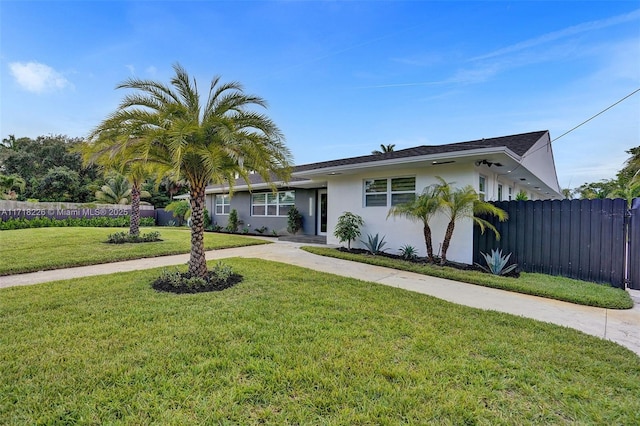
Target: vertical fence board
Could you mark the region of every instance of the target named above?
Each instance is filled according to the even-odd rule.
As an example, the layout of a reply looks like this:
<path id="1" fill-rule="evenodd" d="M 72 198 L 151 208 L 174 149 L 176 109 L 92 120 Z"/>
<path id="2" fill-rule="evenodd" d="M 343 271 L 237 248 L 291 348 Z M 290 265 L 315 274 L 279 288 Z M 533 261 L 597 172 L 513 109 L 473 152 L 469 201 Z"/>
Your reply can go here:
<path id="1" fill-rule="evenodd" d="M 636 290 L 640 290 L 640 198 L 635 198 L 632 202 L 632 206 L 630 211 L 628 236 L 629 240 L 628 267 L 629 288 Z"/>
<path id="2" fill-rule="evenodd" d="M 490 233 L 474 235 L 474 249 L 486 252 L 495 248 L 501 248 L 504 254 L 512 253 L 511 259 L 525 272 L 541 272 L 553 275 L 560 275 L 590 281 L 607 283 L 624 288 L 625 270 L 625 224 L 626 204 L 624 200 L 606 200 L 516 201 L 496 203 L 496 205 L 509 213 L 509 221 L 501 223 L 488 217 L 504 237 L 497 242 Z M 630 226 L 630 241 L 629 256 L 631 267 L 629 272 L 634 278 L 634 285 L 640 287 L 640 219 L 634 219 L 640 216 L 640 212 L 635 212 L 630 222 L 636 221 L 636 227 Z M 479 259 L 479 253 L 474 253 L 474 259 Z"/>

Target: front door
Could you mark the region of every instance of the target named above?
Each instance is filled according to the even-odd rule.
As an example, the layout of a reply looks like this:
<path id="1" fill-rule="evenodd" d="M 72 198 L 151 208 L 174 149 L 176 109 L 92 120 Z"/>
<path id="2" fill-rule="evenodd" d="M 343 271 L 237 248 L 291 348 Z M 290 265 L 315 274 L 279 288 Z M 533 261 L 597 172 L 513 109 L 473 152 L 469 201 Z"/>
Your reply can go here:
<path id="1" fill-rule="evenodd" d="M 317 231 L 318 229 L 317 235 L 327 235 L 327 190 L 323 189 L 318 191 L 318 200 L 317 204 L 318 208 L 317 219 L 318 217 Z"/>

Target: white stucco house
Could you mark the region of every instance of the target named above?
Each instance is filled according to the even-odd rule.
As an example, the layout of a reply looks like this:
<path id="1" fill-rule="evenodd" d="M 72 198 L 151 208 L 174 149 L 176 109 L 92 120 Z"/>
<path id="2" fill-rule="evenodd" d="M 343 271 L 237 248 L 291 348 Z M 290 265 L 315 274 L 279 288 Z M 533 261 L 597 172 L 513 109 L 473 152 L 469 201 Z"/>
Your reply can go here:
<path id="1" fill-rule="evenodd" d="M 207 207 L 214 223 L 225 227 L 231 209 L 236 209 L 244 227 L 252 231 L 263 227 L 281 234 L 286 232 L 287 213 L 294 204 L 304 218 L 302 234 L 325 236 L 327 244 L 340 244 L 333 233 L 338 217 L 347 211 L 360 215 L 366 221 L 361 230 L 363 239 L 369 234 L 385 237 L 387 251 L 395 254 L 402 245 L 413 245 L 423 257 L 426 251 L 422 233 L 422 224 L 402 218 L 386 218 L 390 207 L 406 201 L 419 194 L 439 176 L 456 187 L 473 186 L 482 198 L 489 201 L 513 200 L 521 190 L 530 199 L 563 199 L 558 183 L 549 131 L 538 131 L 528 133 L 440 145 L 425 145 L 386 153 L 339 159 L 296 166 L 289 182 L 276 182 L 278 189 L 276 194 L 256 175 L 252 175 L 250 185 L 243 181 L 236 181 L 233 194 L 229 195 L 228 188 L 213 186 L 207 188 Z M 473 248 L 473 223 L 468 220 L 457 224 L 448 254 L 450 260 L 472 264 Z M 435 218 L 432 224 L 434 251 L 438 255 L 448 218 L 442 215 Z M 360 241 L 352 242 L 352 247 L 363 247 Z"/>

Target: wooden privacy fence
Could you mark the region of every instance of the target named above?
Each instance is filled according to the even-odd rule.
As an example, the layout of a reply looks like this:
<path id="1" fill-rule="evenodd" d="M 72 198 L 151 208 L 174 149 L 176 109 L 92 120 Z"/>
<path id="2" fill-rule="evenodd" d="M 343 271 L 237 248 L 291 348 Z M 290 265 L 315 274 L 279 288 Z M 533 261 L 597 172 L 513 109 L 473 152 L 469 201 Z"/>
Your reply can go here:
<path id="1" fill-rule="evenodd" d="M 482 235 L 477 226 L 474 232 L 474 262 L 485 264 L 480 252 L 488 253 L 493 249 L 501 248 L 504 254 L 512 253 L 510 263 L 517 263 L 524 272 L 536 272 L 610 284 L 623 289 L 628 282 L 631 288 L 640 288 L 640 199 L 635 200 L 634 209 L 628 210 L 626 199 L 596 199 L 589 200 L 502 201 L 492 203 L 508 212 L 510 220 L 500 223 L 494 218 L 485 218 L 495 225 L 501 235 L 499 242 L 489 230 Z"/>

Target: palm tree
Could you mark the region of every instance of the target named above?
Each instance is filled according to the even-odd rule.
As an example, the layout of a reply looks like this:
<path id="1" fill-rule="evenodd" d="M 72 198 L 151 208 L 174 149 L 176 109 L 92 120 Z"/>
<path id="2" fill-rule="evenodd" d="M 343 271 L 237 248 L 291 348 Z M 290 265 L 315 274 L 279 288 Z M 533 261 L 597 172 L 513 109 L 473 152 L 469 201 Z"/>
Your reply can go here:
<path id="1" fill-rule="evenodd" d="M 187 72 L 177 63 L 174 67 L 175 74 L 168 85 L 155 81 L 130 78 L 116 87 L 137 91 L 125 96 L 117 109 L 95 129 L 89 138 L 113 140 L 115 152 L 134 152 L 138 163 L 151 162 L 171 166 L 174 178 L 188 181 L 192 212 L 191 249 L 189 264 L 189 272 L 192 276 L 207 277 L 207 271 L 203 239 L 204 229 L 205 189 L 209 183 L 226 184 L 232 189 L 235 178 L 240 175 L 248 184 L 251 171 L 258 174 L 267 182 L 272 183 L 272 179 L 287 181 L 290 175 L 291 154 L 284 143 L 283 135 L 273 121 L 263 114 L 255 111 L 255 107 L 266 107 L 266 101 L 257 96 L 245 94 L 241 85 L 237 82 L 221 83 L 219 77 L 214 77 L 210 85 L 206 102 L 202 103 L 195 79 L 191 79 Z"/>
<path id="2" fill-rule="evenodd" d="M 105 169 L 113 169 L 117 175 L 107 182 L 106 189 L 104 185 L 101 191 L 96 191 L 96 197 L 108 203 L 125 204 L 131 204 L 130 223 L 129 235 L 139 235 L 140 217 L 140 206 L 141 198 L 151 196 L 148 192 L 141 189 L 148 176 L 155 172 L 158 177 L 169 168 L 156 161 L 147 161 L 135 148 L 134 144 L 126 145 L 124 149 L 119 145 L 117 136 L 111 132 L 104 132 L 90 142 L 79 145 L 79 150 L 82 154 L 85 165 L 97 165 Z"/>
<path id="3" fill-rule="evenodd" d="M 376 155 L 377 154 L 381 154 L 386 153 L 393 152 L 395 147 L 395 144 L 391 144 L 383 145 L 385 144 L 380 144 L 380 150 L 374 150 L 373 149 L 372 154 Z"/>
<path id="4" fill-rule="evenodd" d="M 454 230 L 456 221 L 466 218 L 471 218 L 476 225 L 480 226 L 482 233 L 488 228 L 495 234 L 497 239 L 500 239 L 500 235 L 496 228 L 488 221 L 477 216 L 480 215 L 495 215 L 500 221 L 504 221 L 508 219 L 508 214 L 503 210 L 494 206 L 493 204 L 480 200 L 476 191 L 469 185 L 463 188 L 452 188 L 450 183 L 445 182 L 442 178 L 438 177 L 440 181 L 440 190 L 443 208 L 450 219 L 445 232 L 442 248 L 441 264 L 445 264 L 447 260 L 446 257 Z"/>
<path id="5" fill-rule="evenodd" d="M 634 198 L 640 197 L 640 181 L 631 180 L 628 184 L 623 187 L 614 190 L 610 192 L 607 196 L 609 198 L 622 198 L 626 200 L 629 208 L 631 208 L 632 202 Z"/>
<path id="6" fill-rule="evenodd" d="M 441 207 L 441 187 L 436 183 L 425 188 L 420 196 L 410 202 L 394 206 L 390 209 L 387 217 L 392 216 L 396 216 L 405 217 L 414 221 L 421 221 L 423 224 L 423 231 L 426 247 L 427 257 L 429 262 L 434 262 L 432 238 L 432 234 L 429 222 Z"/>
<path id="7" fill-rule="evenodd" d="M 107 204 L 129 204 L 131 195 L 131 188 L 125 177 L 119 174 L 115 174 L 108 178 L 106 184 L 102 186 L 100 190 L 95 192 L 96 202 Z"/>

